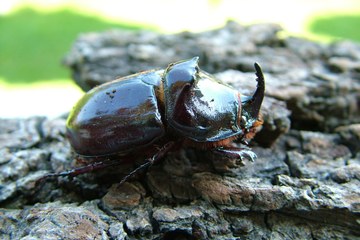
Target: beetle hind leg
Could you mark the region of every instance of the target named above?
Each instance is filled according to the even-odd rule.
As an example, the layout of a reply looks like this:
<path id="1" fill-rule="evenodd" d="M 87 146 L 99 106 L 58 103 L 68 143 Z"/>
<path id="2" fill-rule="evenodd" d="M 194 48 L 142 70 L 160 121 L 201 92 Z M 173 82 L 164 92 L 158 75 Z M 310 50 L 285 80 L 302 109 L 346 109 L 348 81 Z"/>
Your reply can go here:
<path id="1" fill-rule="evenodd" d="M 43 176 L 36 181 L 36 185 L 39 185 L 47 180 L 52 179 L 59 177 L 74 177 L 83 174 L 96 171 L 107 168 L 121 165 L 124 163 L 116 159 L 109 159 L 109 160 L 93 162 L 93 163 L 80 167 L 72 169 L 58 173 L 50 173 Z M 127 180 L 137 174 L 138 172 L 147 168 L 156 162 L 162 159 L 166 154 L 168 152 L 176 146 L 175 142 L 169 142 L 157 151 L 158 152 L 150 158 L 147 159 L 143 164 L 136 168 L 128 174 L 120 181 L 119 185 L 123 184 Z"/>
<path id="2" fill-rule="evenodd" d="M 117 160 L 106 160 L 104 161 L 100 161 L 91 163 L 87 165 L 72 169 L 57 173 L 50 173 L 43 176 L 36 181 L 36 185 L 38 185 L 46 181 L 51 179 L 55 179 L 59 177 L 70 177 L 70 178 L 87 173 L 96 171 L 110 167 L 122 164 L 122 162 Z"/>

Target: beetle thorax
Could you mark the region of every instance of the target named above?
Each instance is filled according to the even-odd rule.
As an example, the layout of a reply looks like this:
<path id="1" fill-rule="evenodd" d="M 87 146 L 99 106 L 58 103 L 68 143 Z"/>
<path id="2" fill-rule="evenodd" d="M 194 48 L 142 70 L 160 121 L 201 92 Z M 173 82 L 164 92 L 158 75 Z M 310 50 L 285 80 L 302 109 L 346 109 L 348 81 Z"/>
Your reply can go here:
<path id="1" fill-rule="evenodd" d="M 165 72 L 164 82 L 165 98 L 166 118 L 169 130 L 174 132 L 178 135 L 192 140 L 198 142 L 210 142 L 221 141 L 243 133 L 240 127 L 241 103 L 238 92 L 229 86 L 217 80 L 212 76 L 200 70 L 197 65 L 197 59 L 191 60 L 170 66 Z"/>

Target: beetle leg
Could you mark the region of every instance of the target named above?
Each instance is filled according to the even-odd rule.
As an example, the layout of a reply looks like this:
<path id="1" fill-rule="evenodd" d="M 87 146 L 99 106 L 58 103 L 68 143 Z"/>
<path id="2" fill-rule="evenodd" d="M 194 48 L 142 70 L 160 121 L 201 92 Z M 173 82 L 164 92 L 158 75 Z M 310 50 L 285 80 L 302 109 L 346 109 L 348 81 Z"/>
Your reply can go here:
<path id="1" fill-rule="evenodd" d="M 243 148 L 227 147 L 226 148 L 220 147 L 222 148 L 217 148 L 213 150 L 216 154 L 220 154 L 223 156 L 233 159 L 239 159 L 244 166 L 245 164 L 242 160 L 247 159 L 252 162 L 257 158 L 257 156 L 254 152 L 247 148 Z"/>
<path id="2" fill-rule="evenodd" d="M 118 159 L 111 159 L 113 160 L 101 161 L 95 162 L 88 165 L 62 172 L 58 173 L 51 173 L 46 175 L 42 177 L 36 181 L 36 185 L 41 183 L 48 179 L 53 178 L 64 176 L 74 177 L 82 174 L 95 171 L 114 166 L 123 164 L 123 161 L 119 161 Z M 147 168 L 156 162 L 162 159 L 166 154 L 168 152 L 175 146 L 175 142 L 169 142 L 159 149 L 159 150 L 156 154 L 146 160 L 145 163 L 141 165 L 135 169 L 127 175 L 120 181 L 120 185 L 133 176 L 139 171 Z"/>
<path id="3" fill-rule="evenodd" d="M 58 173 L 52 173 L 45 175 L 36 181 L 36 184 L 42 183 L 44 181 L 51 178 L 55 178 L 59 177 L 64 176 L 74 177 L 82 174 L 99 170 L 109 167 L 123 164 L 123 162 L 118 160 L 112 159 L 114 160 L 100 161 L 91 163 L 91 164 L 76 168 L 65 171 Z"/>
<path id="4" fill-rule="evenodd" d="M 242 138 L 241 140 L 240 138 L 240 143 L 247 146 L 248 144 L 249 146 L 249 143 L 246 139 Z"/>
<path id="5" fill-rule="evenodd" d="M 147 161 L 143 164 L 139 166 L 129 173 L 129 174 L 122 178 L 120 182 L 119 181 L 119 186 L 121 185 L 129 179 L 134 176 L 140 171 L 144 169 L 146 169 L 152 165 L 155 162 L 151 160 L 154 158 L 149 158 L 151 159 L 147 159 Z"/>
<path id="6" fill-rule="evenodd" d="M 119 185 L 121 185 L 129 179 L 135 175 L 140 171 L 148 168 L 154 164 L 154 163 L 159 161 L 160 160 L 172 149 L 173 149 L 176 144 L 176 142 L 169 142 L 159 149 L 159 151 L 150 158 L 149 158 L 141 165 L 136 168 L 127 175 L 120 181 Z"/>

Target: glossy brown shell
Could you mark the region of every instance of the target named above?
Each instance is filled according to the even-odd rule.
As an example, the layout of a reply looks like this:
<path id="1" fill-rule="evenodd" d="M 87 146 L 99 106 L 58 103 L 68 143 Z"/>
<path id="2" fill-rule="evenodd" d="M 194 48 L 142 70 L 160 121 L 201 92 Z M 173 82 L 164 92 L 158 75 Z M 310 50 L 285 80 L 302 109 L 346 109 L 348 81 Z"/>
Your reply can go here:
<path id="1" fill-rule="evenodd" d="M 212 76 L 202 71 L 198 67 L 198 57 L 193 59 L 172 65 L 166 70 L 164 83 L 166 106 L 166 116 L 169 127 L 179 135 L 197 142 L 214 142 L 229 138 L 233 136 L 242 134 L 242 130 L 240 126 L 241 116 L 241 105 L 240 94 L 233 88 L 217 80 Z"/>
<path id="2" fill-rule="evenodd" d="M 160 138 L 166 133 L 163 125 L 156 95 L 156 91 L 161 81 L 161 72 L 155 71 L 151 71 L 134 75 L 101 85 L 91 90 L 82 97 L 68 117 L 67 124 L 67 134 L 70 142 L 75 152 L 82 155 L 93 156 L 105 155 L 124 152 L 148 145 Z"/>
<path id="3" fill-rule="evenodd" d="M 198 64 L 198 56 L 192 59 L 171 64 L 164 70 L 156 70 L 139 73 L 101 85 L 91 90 L 82 97 L 72 110 L 67 121 L 67 134 L 70 142 L 76 153 L 85 156 L 98 156 L 118 154 L 124 155 L 139 148 L 153 147 L 153 144 L 163 143 L 167 141 L 180 142 L 185 139 L 197 144 L 215 147 L 220 147 L 237 137 L 250 136 L 248 132 L 254 132 L 254 128 L 258 121 L 259 110 L 264 96 L 264 79 L 259 65 L 255 64 L 258 85 L 257 89 L 252 97 L 246 97 L 241 101 L 238 91 L 216 79 L 211 75 L 199 69 Z"/>

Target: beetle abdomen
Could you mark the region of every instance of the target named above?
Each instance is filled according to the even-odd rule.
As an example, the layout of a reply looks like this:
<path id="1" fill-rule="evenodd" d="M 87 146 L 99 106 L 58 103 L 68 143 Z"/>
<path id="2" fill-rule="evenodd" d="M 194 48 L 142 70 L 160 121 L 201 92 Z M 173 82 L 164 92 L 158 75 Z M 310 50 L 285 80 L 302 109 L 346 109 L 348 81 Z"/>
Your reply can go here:
<path id="1" fill-rule="evenodd" d="M 165 133 L 157 101 L 156 92 L 161 80 L 161 73 L 156 71 L 151 71 L 134 75 L 102 85 L 93 89 L 83 96 L 71 112 L 67 122 L 67 131 L 68 137 L 72 146 L 77 153 L 81 155 L 94 156 L 111 154 L 124 152 L 148 145 L 153 142 L 162 137 Z"/>

